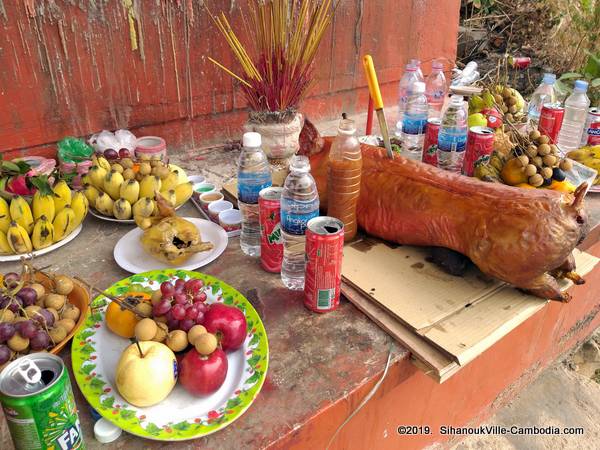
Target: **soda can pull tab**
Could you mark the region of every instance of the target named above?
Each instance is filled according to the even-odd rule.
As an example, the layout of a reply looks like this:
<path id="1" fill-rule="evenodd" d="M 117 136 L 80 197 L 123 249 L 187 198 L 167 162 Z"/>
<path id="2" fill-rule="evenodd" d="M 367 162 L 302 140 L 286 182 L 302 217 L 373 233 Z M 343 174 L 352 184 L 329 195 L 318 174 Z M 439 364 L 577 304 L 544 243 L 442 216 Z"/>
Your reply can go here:
<path id="1" fill-rule="evenodd" d="M 25 381 L 26 383 L 31 384 L 36 384 L 40 382 L 42 374 L 37 365 L 32 361 L 27 361 L 18 367 L 18 372 Z"/>

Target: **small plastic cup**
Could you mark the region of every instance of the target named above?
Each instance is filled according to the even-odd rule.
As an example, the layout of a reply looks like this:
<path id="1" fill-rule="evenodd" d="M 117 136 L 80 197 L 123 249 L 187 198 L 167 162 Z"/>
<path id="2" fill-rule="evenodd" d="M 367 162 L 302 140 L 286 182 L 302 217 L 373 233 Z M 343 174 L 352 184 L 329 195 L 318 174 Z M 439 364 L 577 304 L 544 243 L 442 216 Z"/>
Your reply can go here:
<path id="1" fill-rule="evenodd" d="M 194 186 L 198 184 L 205 183 L 206 180 L 204 176 L 200 175 L 190 175 L 187 177 L 189 182 L 191 182 Z"/>
<path id="2" fill-rule="evenodd" d="M 209 204 L 214 202 L 223 200 L 224 198 L 223 194 L 213 191 L 211 192 L 206 192 L 202 194 L 201 194 L 199 199 L 201 207 L 204 211 L 208 213 Z"/>
<path id="3" fill-rule="evenodd" d="M 214 222 L 219 223 L 219 214 L 222 212 L 233 209 L 233 204 L 230 202 L 225 200 L 216 201 L 212 202 L 208 205 L 208 210 L 209 218 Z"/>
<path id="4" fill-rule="evenodd" d="M 232 231 L 236 231 L 241 229 L 242 215 L 240 210 L 234 209 L 230 209 L 220 212 L 218 218 L 220 226 L 228 232 Z"/>
<path id="5" fill-rule="evenodd" d="M 196 200 L 199 200 L 200 196 L 204 193 L 212 192 L 216 190 L 216 187 L 212 184 L 211 183 L 201 182 L 202 183 L 197 183 L 193 185 L 193 195 Z"/>

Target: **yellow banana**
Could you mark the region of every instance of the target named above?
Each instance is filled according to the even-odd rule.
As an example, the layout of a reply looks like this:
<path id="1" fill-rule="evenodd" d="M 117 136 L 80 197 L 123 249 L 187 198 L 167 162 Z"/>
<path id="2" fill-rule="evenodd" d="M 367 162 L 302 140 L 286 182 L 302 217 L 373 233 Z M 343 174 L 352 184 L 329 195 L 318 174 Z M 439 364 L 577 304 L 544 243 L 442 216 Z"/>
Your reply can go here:
<path id="1" fill-rule="evenodd" d="M 75 214 L 74 229 L 81 224 L 88 212 L 89 204 L 88 200 L 84 194 L 80 191 L 77 191 L 72 194 L 71 207 Z"/>
<path id="2" fill-rule="evenodd" d="M 138 201 L 140 188 L 139 183 L 133 179 L 129 179 L 122 184 L 120 190 L 120 197 L 128 201 L 132 205 Z"/>
<path id="3" fill-rule="evenodd" d="M 0 232 L 6 233 L 10 225 L 11 219 L 9 206 L 7 202 L 4 198 L 0 197 Z"/>
<path id="4" fill-rule="evenodd" d="M 57 215 L 65 206 L 70 204 L 71 200 L 71 191 L 67 184 L 64 180 L 61 180 L 57 183 L 56 183 L 53 189 L 54 193 L 55 215 Z"/>
<path id="5" fill-rule="evenodd" d="M 91 182 L 91 180 L 89 174 L 85 174 L 81 179 L 81 185 L 90 184 Z"/>
<path id="6" fill-rule="evenodd" d="M 167 202 L 170 206 L 174 207 L 176 203 L 176 194 L 174 189 L 172 189 L 168 191 L 161 191 L 158 195 L 162 196 Z"/>
<path id="7" fill-rule="evenodd" d="M 179 183 L 179 176 L 178 171 L 173 171 L 168 174 L 166 178 L 162 180 L 161 188 L 161 192 L 163 191 L 167 191 L 171 189 L 174 189 Z"/>
<path id="8" fill-rule="evenodd" d="M 7 238 L 9 245 L 13 252 L 18 254 L 23 253 L 30 253 L 32 250 L 32 245 L 31 240 L 26 230 L 20 225 L 16 222 L 12 221 L 9 227 L 7 234 Z"/>
<path id="9" fill-rule="evenodd" d="M 174 188 L 176 197 L 175 206 L 179 206 L 186 202 L 191 196 L 193 192 L 193 187 L 191 182 L 187 182 L 178 185 Z"/>
<path id="10" fill-rule="evenodd" d="M 139 196 L 142 197 L 154 198 L 156 191 L 161 191 L 161 181 L 159 177 L 151 175 L 147 175 L 141 180 L 140 185 L 140 189 Z"/>
<path id="11" fill-rule="evenodd" d="M 132 207 L 130 203 L 125 198 L 121 198 L 115 202 L 114 201 L 113 212 L 114 217 L 118 219 L 125 220 L 132 218 Z"/>
<path id="12" fill-rule="evenodd" d="M 61 240 L 65 237 L 69 235 L 74 228 L 75 214 L 72 208 L 68 205 L 57 214 L 53 222 L 54 232 L 54 241 L 56 242 Z"/>
<path id="13" fill-rule="evenodd" d="M 114 200 L 118 200 L 120 193 L 120 188 L 124 180 L 122 174 L 116 171 L 111 171 L 105 176 L 104 183 L 104 191 Z"/>
<path id="14" fill-rule="evenodd" d="M 2 231 L 0 231 L 0 255 L 5 255 L 14 253 L 8 242 L 6 234 Z"/>
<path id="15" fill-rule="evenodd" d="M 145 230 L 151 226 L 152 226 L 152 220 L 150 217 L 138 216 L 134 216 L 134 220 L 140 229 Z"/>
<path id="16" fill-rule="evenodd" d="M 107 172 L 108 172 L 112 169 L 111 168 L 110 164 L 107 159 L 102 156 L 98 156 L 94 155 L 92 159 L 96 165 L 102 168 Z"/>
<path id="17" fill-rule="evenodd" d="M 88 173 L 91 184 L 100 190 L 103 190 L 104 181 L 105 175 L 106 177 L 107 172 L 104 168 L 97 165 L 91 167 Z"/>
<path id="18" fill-rule="evenodd" d="M 100 193 L 100 191 L 94 186 L 90 184 L 88 184 L 84 186 L 84 194 L 86 197 L 90 205 L 95 205 L 96 200 Z"/>
<path id="19" fill-rule="evenodd" d="M 54 228 L 52 223 L 43 215 L 36 221 L 31 238 L 33 247 L 34 249 L 39 250 L 47 247 L 53 244 L 54 240 Z"/>
<path id="20" fill-rule="evenodd" d="M 9 207 L 11 219 L 17 223 L 26 230 L 28 234 L 32 232 L 34 224 L 33 217 L 30 206 L 24 198 L 20 196 L 16 196 L 18 197 L 13 198 L 11 202 Z"/>
<path id="21" fill-rule="evenodd" d="M 134 216 L 146 217 L 150 217 L 154 210 L 155 206 L 155 202 L 150 198 L 146 197 L 142 197 L 134 204 L 132 210 Z"/>
<path id="22" fill-rule="evenodd" d="M 38 190 L 34 195 L 32 203 L 33 220 L 36 221 L 43 215 L 51 222 L 54 218 L 55 214 L 55 207 L 53 195 L 43 194 Z"/>
<path id="23" fill-rule="evenodd" d="M 108 216 L 113 216 L 113 206 L 114 202 L 108 194 L 101 192 L 98 196 L 95 203 L 95 209 L 101 213 Z"/>

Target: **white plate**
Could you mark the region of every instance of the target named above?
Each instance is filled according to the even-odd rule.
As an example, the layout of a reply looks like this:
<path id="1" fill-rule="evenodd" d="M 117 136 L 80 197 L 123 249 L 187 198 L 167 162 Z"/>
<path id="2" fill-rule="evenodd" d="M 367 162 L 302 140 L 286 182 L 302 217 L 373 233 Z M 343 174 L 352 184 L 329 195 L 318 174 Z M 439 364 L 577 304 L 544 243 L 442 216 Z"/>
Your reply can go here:
<path id="1" fill-rule="evenodd" d="M 29 254 L 25 253 L 21 254 L 9 255 L 0 255 L 0 262 L 19 261 L 23 257 L 33 256 L 34 257 L 43 255 L 48 253 L 52 251 L 65 245 L 74 239 L 80 232 L 82 228 L 81 223 L 77 228 L 72 231 L 69 235 L 60 241 L 55 243 L 50 246 L 40 250 L 36 250 Z"/>
<path id="2" fill-rule="evenodd" d="M 136 220 L 132 219 L 116 219 L 115 217 L 109 216 L 104 215 L 94 209 L 94 208 L 90 207 L 89 209 L 89 213 L 93 216 L 100 219 L 113 222 L 119 223 L 134 224 Z M 181 208 L 186 202 L 184 202 L 184 203 L 176 207 L 175 210 L 177 210 Z"/>
<path id="3" fill-rule="evenodd" d="M 171 269 L 175 267 L 158 260 L 149 255 L 143 248 L 140 239 L 143 233 L 141 229 L 136 227 L 123 236 L 117 243 L 114 248 L 114 257 L 117 264 L 125 270 L 134 273 L 140 273 L 152 270 L 161 269 Z M 201 240 L 211 242 L 214 246 L 212 250 L 194 254 L 183 264 L 175 268 L 186 270 L 192 270 L 207 265 L 221 255 L 227 246 L 228 240 L 227 234 L 222 227 L 210 221 L 197 218 L 186 217 L 185 219 L 193 223 L 198 229 L 201 236 Z"/>

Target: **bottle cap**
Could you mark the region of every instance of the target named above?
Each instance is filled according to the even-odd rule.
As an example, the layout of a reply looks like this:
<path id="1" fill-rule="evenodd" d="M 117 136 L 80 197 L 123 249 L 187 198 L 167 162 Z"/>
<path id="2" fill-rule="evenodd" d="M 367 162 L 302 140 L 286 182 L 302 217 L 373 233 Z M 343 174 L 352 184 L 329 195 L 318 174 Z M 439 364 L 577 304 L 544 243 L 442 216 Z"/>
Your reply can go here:
<path id="1" fill-rule="evenodd" d="M 543 83 L 548 84 L 554 84 L 556 80 L 556 75 L 552 73 L 544 73 L 543 78 Z"/>
<path id="2" fill-rule="evenodd" d="M 121 428 L 118 427 L 107 420 L 102 418 L 95 423 L 94 428 L 94 434 L 96 439 L 101 443 L 109 443 L 114 441 L 119 438 L 122 432 Z"/>
<path id="3" fill-rule="evenodd" d="M 261 135 L 259 133 L 253 132 L 248 132 L 243 134 L 243 146 L 246 147 L 260 147 L 262 143 Z"/>
<path id="4" fill-rule="evenodd" d="M 588 88 L 588 84 L 586 81 L 582 80 L 576 80 L 574 84 L 574 89 L 577 90 L 581 91 L 586 92 Z"/>
<path id="5" fill-rule="evenodd" d="M 343 135 L 354 135 L 356 132 L 356 128 L 354 120 L 345 118 L 346 119 L 341 119 L 338 128 L 338 134 Z"/>
<path id="6" fill-rule="evenodd" d="M 405 68 L 405 71 L 414 72 L 417 70 L 417 67 L 416 67 L 410 63 L 408 63 Z"/>
<path id="7" fill-rule="evenodd" d="M 417 59 L 411 59 L 409 62 L 413 67 L 418 68 L 420 67 L 421 63 L 421 61 Z"/>
<path id="8" fill-rule="evenodd" d="M 425 91 L 425 83 L 423 82 L 414 82 L 412 90 L 413 94 L 423 94 Z"/>
<path id="9" fill-rule="evenodd" d="M 435 70 L 443 70 L 443 63 L 440 61 L 436 60 L 432 62 L 432 69 Z"/>
<path id="10" fill-rule="evenodd" d="M 290 170 L 302 172 L 310 172 L 310 165 L 308 157 L 303 155 L 294 155 L 290 163 Z"/>

